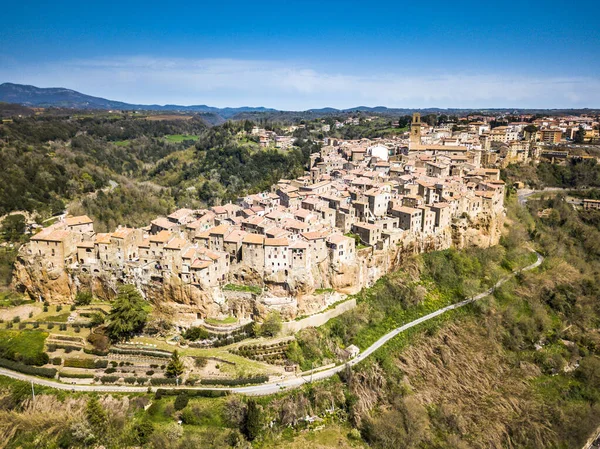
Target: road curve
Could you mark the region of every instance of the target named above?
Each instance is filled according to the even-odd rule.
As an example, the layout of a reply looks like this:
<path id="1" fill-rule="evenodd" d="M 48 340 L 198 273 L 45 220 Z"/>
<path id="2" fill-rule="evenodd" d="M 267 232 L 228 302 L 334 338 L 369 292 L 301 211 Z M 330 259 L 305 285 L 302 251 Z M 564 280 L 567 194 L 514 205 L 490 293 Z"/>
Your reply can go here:
<path id="1" fill-rule="evenodd" d="M 326 379 L 342 371 L 348 366 L 353 366 L 359 363 L 399 334 L 406 330 L 445 313 L 485 298 L 497 288 L 513 277 L 519 272 L 533 269 L 541 265 L 544 259 L 540 254 L 536 252 L 537 261 L 523 269 L 517 270 L 500 280 L 491 288 L 472 298 L 447 306 L 397 328 L 384 335 L 358 356 L 344 364 L 314 373 L 305 377 L 301 376 L 280 381 L 251 386 L 226 388 L 213 387 L 178 387 L 183 390 L 225 391 L 249 395 L 267 395 L 276 393 L 283 389 L 296 388 L 308 382 Z M 38 385 L 64 390 L 90 392 L 148 392 L 148 387 L 132 386 L 67 384 L 48 379 L 44 379 L 12 371 L 4 368 L 0 368 L 0 375 L 32 383 Z M 171 388 L 169 385 L 163 388 Z"/>

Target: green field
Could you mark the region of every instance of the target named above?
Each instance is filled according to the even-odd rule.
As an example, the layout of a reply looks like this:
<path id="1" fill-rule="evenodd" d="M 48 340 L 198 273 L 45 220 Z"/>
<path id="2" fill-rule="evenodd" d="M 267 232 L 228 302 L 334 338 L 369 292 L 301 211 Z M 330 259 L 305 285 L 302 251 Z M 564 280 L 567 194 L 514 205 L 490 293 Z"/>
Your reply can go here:
<path id="1" fill-rule="evenodd" d="M 0 357 L 11 360 L 21 362 L 27 364 L 39 364 L 43 361 L 44 347 L 44 343 L 49 333 L 35 330 L 10 330 L 2 329 L 0 332 Z"/>
<path id="2" fill-rule="evenodd" d="M 238 319 L 232 316 L 230 316 L 226 318 L 221 320 L 212 318 L 206 318 L 204 321 L 208 324 L 217 326 L 222 325 L 233 324 L 237 323 Z"/>
<path id="3" fill-rule="evenodd" d="M 175 135 L 166 135 L 165 138 L 168 142 L 176 143 L 180 143 L 184 141 L 190 140 L 195 141 L 199 139 L 199 136 L 193 135 L 187 135 L 177 134 Z"/>
<path id="4" fill-rule="evenodd" d="M 257 286 L 248 285 L 234 284 L 228 284 L 223 287 L 223 290 L 227 291 L 231 291 L 246 292 L 253 293 L 259 296 L 262 292 L 262 288 Z"/>

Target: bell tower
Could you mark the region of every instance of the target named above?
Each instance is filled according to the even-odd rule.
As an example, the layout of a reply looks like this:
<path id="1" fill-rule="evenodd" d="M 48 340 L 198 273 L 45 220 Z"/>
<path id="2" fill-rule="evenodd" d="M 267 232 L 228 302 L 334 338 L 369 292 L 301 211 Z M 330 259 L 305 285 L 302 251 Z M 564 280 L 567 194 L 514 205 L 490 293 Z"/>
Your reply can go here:
<path id="1" fill-rule="evenodd" d="M 420 113 L 413 113 L 412 124 L 411 122 L 410 143 L 412 145 L 421 145 L 421 117 Z"/>

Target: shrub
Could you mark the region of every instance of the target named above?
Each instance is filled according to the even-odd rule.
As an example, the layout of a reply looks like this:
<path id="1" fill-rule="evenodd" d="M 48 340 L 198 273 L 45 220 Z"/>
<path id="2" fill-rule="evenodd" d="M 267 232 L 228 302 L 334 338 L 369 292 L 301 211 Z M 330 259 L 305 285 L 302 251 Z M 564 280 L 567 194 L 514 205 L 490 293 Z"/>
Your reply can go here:
<path id="1" fill-rule="evenodd" d="M 127 383 L 130 384 L 135 384 L 137 380 L 137 378 L 135 377 L 127 377 L 123 380 Z"/>
<path id="2" fill-rule="evenodd" d="M 74 304 L 73 304 L 70 306 L 70 310 L 73 311 L 77 310 L 76 309 L 76 305 Z"/>
<path id="3" fill-rule="evenodd" d="M 105 371 L 106 374 L 111 374 L 116 372 L 116 368 L 112 367 L 111 368 L 107 368 Z"/>
<path id="4" fill-rule="evenodd" d="M 48 306 L 46 305 L 44 305 L 43 310 L 43 312 L 48 312 Z"/>
<path id="5" fill-rule="evenodd" d="M 119 376 L 114 376 L 106 375 L 108 376 L 104 376 L 100 377 L 100 381 L 104 384 L 105 383 L 114 383 L 118 381 L 119 380 Z"/>
<path id="6" fill-rule="evenodd" d="M 39 376 L 50 378 L 55 378 L 57 371 L 55 368 L 46 368 L 31 366 L 1 358 L 0 359 L 0 367 L 6 368 L 11 370 L 20 372 L 25 374 L 29 374 Z"/>
<path id="7" fill-rule="evenodd" d="M 171 378 L 151 378 L 150 381 L 151 385 L 176 385 L 177 383 L 177 379 Z"/>
<path id="8" fill-rule="evenodd" d="M 184 332 L 183 335 L 184 338 L 192 341 L 208 339 L 210 336 L 209 332 L 204 328 L 202 327 L 191 327 Z"/>
<path id="9" fill-rule="evenodd" d="M 47 325 L 47 329 L 50 330 L 54 328 L 54 324 L 52 323 L 48 323 Z"/>
<path id="10" fill-rule="evenodd" d="M 62 305 L 57 305 L 56 308 L 56 312 L 60 312 L 62 309 Z"/>
<path id="11" fill-rule="evenodd" d="M 79 368 L 90 369 L 94 369 L 95 365 L 94 360 L 90 359 L 80 359 L 73 358 L 69 359 L 65 359 L 64 362 L 64 366 L 67 367 Z"/>
<path id="12" fill-rule="evenodd" d="M 183 392 L 177 396 L 175 401 L 174 403 L 174 407 L 176 411 L 178 411 L 182 410 L 188 405 L 189 399 L 188 395 Z"/>
<path id="13" fill-rule="evenodd" d="M 26 328 L 26 323 L 19 323 L 19 327 L 18 325 L 19 330 L 22 330 Z"/>
<path id="14" fill-rule="evenodd" d="M 87 305 L 91 304 L 93 297 L 92 293 L 88 291 L 79 291 L 76 296 L 75 301 L 75 305 Z"/>
<path id="15" fill-rule="evenodd" d="M 18 316 L 13 317 L 12 322 L 15 323 L 19 323 L 21 321 L 20 316 L 16 315 Z"/>
<path id="16" fill-rule="evenodd" d="M 59 372 L 59 377 L 69 378 L 88 379 L 94 378 L 94 375 L 90 373 L 79 373 Z"/>
<path id="17" fill-rule="evenodd" d="M 208 361 L 209 360 L 205 357 L 195 357 L 194 362 L 196 367 L 201 368 L 206 366 Z"/>
<path id="18" fill-rule="evenodd" d="M 151 376 L 155 374 L 156 373 L 152 370 L 150 370 L 146 372 L 147 377 L 148 376 Z"/>
<path id="19" fill-rule="evenodd" d="M 144 377 L 139 377 L 137 378 L 137 382 L 140 386 L 141 385 L 145 384 L 148 380 L 148 378 Z"/>
<path id="20" fill-rule="evenodd" d="M 108 364 L 108 361 L 106 360 L 95 360 L 94 363 L 94 367 L 98 369 L 105 368 L 107 368 Z"/>
<path id="21" fill-rule="evenodd" d="M 101 351 L 94 348 L 91 349 L 85 348 L 83 349 L 84 353 L 93 355 L 102 356 L 106 356 L 108 355 L 108 351 Z"/>
<path id="22" fill-rule="evenodd" d="M 62 359 L 59 357 L 54 357 L 51 361 L 52 364 L 55 365 L 60 365 L 62 363 Z"/>
<path id="23" fill-rule="evenodd" d="M 190 425 L 200 425 L 202 416 L 197 412 L 200 410 L 193 410 L 190 408 L 183 410 L 180 416 L 181 421 L 185 424 Z M 179 398 L 184 395 L 178 395 L 175 403 Z"/>
<path id="24" fill-rule="evenodd" d="M 225 396 L 229 394 L 229 392 L 224 390 L 189 390 L 185 393 L 190 397 L 202 397 L 213 398 Z M 166 389 L 160 388 L 156 390 L 155 397 L 159 399 L 164 396 L 178 396 L 182 391 L 175 389 Z"/>
<path id="25" fill-rule="evenodd" d="M 40 328 L 39 327 L 39 322 L 34 322 L 33 324 L 33 328 L 36 329 Z"/>

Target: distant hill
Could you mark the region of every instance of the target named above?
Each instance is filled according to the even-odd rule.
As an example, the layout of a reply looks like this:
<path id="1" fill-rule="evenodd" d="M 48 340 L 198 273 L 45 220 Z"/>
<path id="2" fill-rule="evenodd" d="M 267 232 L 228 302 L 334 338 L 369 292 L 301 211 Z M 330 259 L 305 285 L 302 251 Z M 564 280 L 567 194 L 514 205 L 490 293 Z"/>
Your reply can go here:
<path id="1" fill-rule="evenodd" d="M 183 106 L 179 105 L 149 105 L 131 104 L 88 95 L 67 88 L 40 88 L 35 86 L 10 83 L 2 83 L 0 87 L 0 102 L 13 103 L 33 107 L 53 107 L 83 109 L 102 109 L 173 111 L 196 112 L 217 114 L 225 119 L 239 113 L 248 112 L 274 112 L 274 109 L 259 107 L 219 108 L 202 105 Z"/>
<path id="2" fill-rule="evenodd" d="M 305 111 L 284 111 L 263 107 L 254 107 L 220 108 L 203 105 L 196 105 L 186 106 L 169 104 L 165 105 L 149 105 L 131 104 L 88 95 L 66 88 L 41 88 L 29 85 L 9 83 L 2 83 L 0 87 L 0 102 L 13 103 L 30 107 L 54 107 L 61 108 L 82 109 L 168 111 L 192 112 L 210 114 L 212 119 L 208 122 L 219 123 L 227 119 L 238 119 L 268 117 L 283 119 L 313 118 L 357 112 L 372 113 L 387 116 L 394 116 L 407 115 L 414 112 L 442 114 L 490 113 L 499 112 L 524 113 L 596 113 L 598 110 L 582 109 L 552 109 L 492 108 L 481 109 L 439 108 L 390 108 L 383 106 L 370 107 L 360 106 L 344 109 L 339 109 L 328 107 L 312 109 Z"/>

